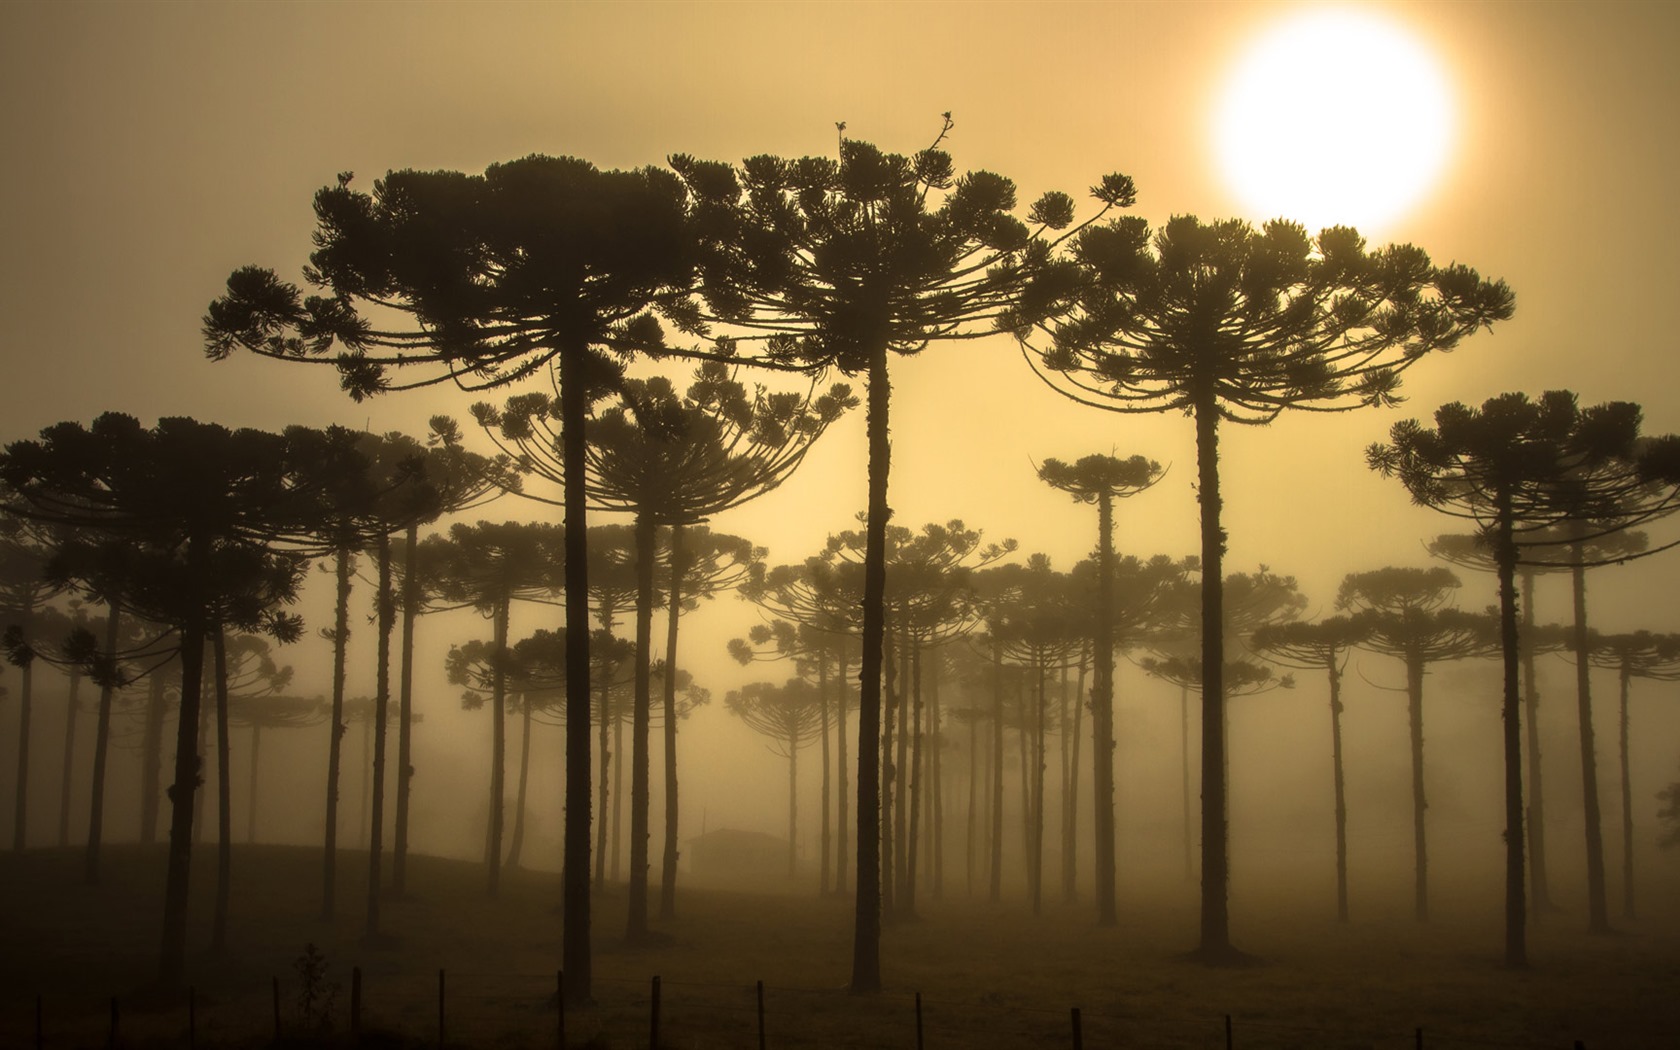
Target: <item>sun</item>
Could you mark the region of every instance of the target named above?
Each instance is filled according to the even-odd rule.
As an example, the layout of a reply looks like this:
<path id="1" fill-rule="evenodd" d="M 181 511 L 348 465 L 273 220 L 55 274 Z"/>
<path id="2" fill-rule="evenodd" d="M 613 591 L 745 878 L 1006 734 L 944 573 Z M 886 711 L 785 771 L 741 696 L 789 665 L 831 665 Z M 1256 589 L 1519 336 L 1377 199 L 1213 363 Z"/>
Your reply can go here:
<path id="1" fill-rule="evenodd" d="M 1451 86 L 1431 53 L 1401 25 L 1364 10 L 1315 9 L 1276 24 L 1251 43 L 1229 75 L 1219 97 L 1212 133 L 1221 173 L 1252 219 L 1290 218 L 1314 232 L 1327 225 L 1355 225 L 1366 235 L 1395 221 L 1427 195 L 1444 171 L 1455 135 Z"/>

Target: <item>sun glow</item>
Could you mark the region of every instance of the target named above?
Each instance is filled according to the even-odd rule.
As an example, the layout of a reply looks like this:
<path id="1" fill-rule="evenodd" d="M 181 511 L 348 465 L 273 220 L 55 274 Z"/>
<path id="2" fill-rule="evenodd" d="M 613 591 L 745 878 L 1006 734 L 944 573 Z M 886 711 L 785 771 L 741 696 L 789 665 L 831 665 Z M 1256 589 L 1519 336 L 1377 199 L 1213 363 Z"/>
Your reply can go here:
<path id="1" fill-rule="evenodd" d="M 1394 221 L 1426 196 L 1445 168 L 1453 138 L 1453 106 L 1449 85 L 1434 57 L 1400 25 L 1368 12 L 1315 9 L 1274 26 L 1251 43 L 1231 72 L 1219 98 L 1212 132 L 1222 175 L 1254 220 L 1284 217 L 1304 223 L 1311 232 L 1332 224 L 1356 225 L 1366 235 Z"/>

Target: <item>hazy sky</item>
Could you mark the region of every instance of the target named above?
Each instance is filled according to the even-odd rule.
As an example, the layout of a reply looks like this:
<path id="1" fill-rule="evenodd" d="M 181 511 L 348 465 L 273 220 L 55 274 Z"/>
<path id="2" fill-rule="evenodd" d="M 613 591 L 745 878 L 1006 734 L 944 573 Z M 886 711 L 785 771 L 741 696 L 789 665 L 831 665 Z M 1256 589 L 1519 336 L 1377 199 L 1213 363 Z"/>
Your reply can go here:
<path id="1" fill-rule="evenodd" d="M 733 161 L 754 153 L 833 153 L 837 120 L 854 136 L 903 152 L 928 143 L 947 109 L 957 122 L 948 144 L 959 170 L 984 167 L 1014 178 L 1027 200 L 1050 188 L 1081 192 L 1111 169 L 1134 176 L 1144 217 L 1240 215 L 1236 197 L 1217 177 L 1210 132 L 1216 90 L 1246 41 L 1303 4 L 915 3 L 192 4 L 10 2 L 0 11 L 0 324 L 0 439 L 32 436 L 43 425 L 112 410 L 275 428 L 294 422 L 417 429 L 433 411 L 464 415 L 472 398 L 450 390 L 351 404 L 330 371 L 246 358 L 213 365 L 202 357 L 198 320 L 232 268 L 256 262 L 295 279 L 309 249 L 312 192 L 349 169 L 363 188 L 392 167 L 479 169 L 532 152 L 577 155 L 606 168 L 657 164 L 674 151 Z M 1224 442 L 1231 571 L 1267 565 L 1297 576 L 1322 613 L 1343 573 L 1423 558 L 1421 539 L 1453 526 L 1364 469 L 1361 449 L 1401 417 L 1510 390 L 1576 389 L 1584 401 L 1640 400 L 1651 433 L 1680 429 L 1673 330 L 1663 322 L 1680 282 L 1680 215 L 1671 184 L 1679 165 L 1680 7 L 1596 2 L 1360 4 L 1408 27 L 1446 70 L 1459 121 L 1451 159 L 1437 192 L 1374 239 L 1406 240 L 1510 282 L 1518 299 L 1515 319 L 1408 373 L 1404 409 L 1285 419 L 1262 431 L 1227 428 Z M 1002 337 L 895 363 L 893 501 L 901 525 L 955 517 L 1068 564 L 1090 548 L 1095 515 L 1036 481 L 1033 461 L 1111 450 L 1171 463 L 1169 479 L 1122 510 L 1119 541 L 1125 551 L 1182 555 L 1196 550 L 1192 426 L 1182 417 L 1119 417 L 1080 408 L 1043 388 Z M 714 524 L 770 544 L 775 561 L 803 558 L 864 503 L 862 414 L 837 427 L 787 489 Z M 1631 571 L 1630 601 L 1602 613 L 1615 626 L 1680 627 L 1669 600 L 1680 554 Z M 1277 118 L 1312 123 L 1342 86 L 1331 79 Z M 1383 140 L 1391 115 L 1370 111 L 1364 131 Z M 1469 579 L 1471 607 L 1492 600 L 1488 582 Z M 535 513 L 504 503 L 495 516 Z"/>

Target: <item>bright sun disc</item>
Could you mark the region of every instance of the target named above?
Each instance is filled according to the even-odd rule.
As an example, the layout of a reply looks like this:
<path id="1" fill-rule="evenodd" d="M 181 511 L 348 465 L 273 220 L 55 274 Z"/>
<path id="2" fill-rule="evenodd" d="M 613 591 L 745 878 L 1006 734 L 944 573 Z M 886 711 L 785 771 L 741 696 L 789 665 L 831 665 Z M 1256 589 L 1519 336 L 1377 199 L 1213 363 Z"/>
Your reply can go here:
<path id="1" fill-rule="evenodd" d="M 1301 222 L 1312 232 L 1333 224 L 1356 225 L 1366 234 L 1400 216 L 1430 189 L 1446 165 L 1452 134 L 1452 104 L 1446 80 L 1432 56 L 1400 26 L 1376 16 L 1349 10 L 1318 10 L 1285 21 L 1255 40 L 1232 72 L 1218 104 L 1213 132 L 1222 175 L 1255 219 L 1282 217 Z"/>

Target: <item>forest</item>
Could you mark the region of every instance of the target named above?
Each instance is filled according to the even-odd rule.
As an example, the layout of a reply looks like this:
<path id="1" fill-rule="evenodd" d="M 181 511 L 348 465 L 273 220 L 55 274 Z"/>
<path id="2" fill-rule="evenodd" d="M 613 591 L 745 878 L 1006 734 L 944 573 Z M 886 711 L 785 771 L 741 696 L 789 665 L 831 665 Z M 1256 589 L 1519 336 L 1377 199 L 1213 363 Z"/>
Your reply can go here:
<path id="1" fill-rule="evenodd" d="M 557 916 L 543 991 L 562 1012 L 602 1010 L 631 954 L 700 944 L 709 908 L 778 917 L 798 904 L 821 909 L 820 958 L 786 962 L 803 980 L 881 1001 L 908 989 L 903 974 L 997 948 L 964 943 L 970 926 L 1111 947 L 1127 931 L 1195 981 L 1268 968 L 1297 913 L 1377 954 L 1432 932 L 1507 981 L 1589 950 L 1540 937 L 1671 928 L 1680 756 L 1642 727 L 1680 675 L 1680 633 L 1658 614 L 1636 631 L 1596 630 L 1589 581 L 1679 544 L 1680 436 L 1645 433 L 1637 402 L 1582 403 L 1570 390 L 1490 391 L 1481 403 L 1407 407 L 1348 462 L 1388 480 L 1394 507 L 1360 507 L 1374 529 L 1408 503 L 1441 513 L 1412 564 L 1349 566 L 1335 594 L 1307 594 L 1286 566 L 1226 563 L 1229 534 L 1296 513 L 1279 467 L 1276 506 L 1225 514 L 1220 440 L 1294 415 L 1398 408 L 1409 369 L 1450 369 L 1518 307 L 1506 283 L 1409 245 L 1371 245 L 1352 228 L 1137 215 L 1138 189 L 1121 173 L 1024 203 L 1006 176 L 955 166 L 949 115 L 931 146 L 902 155 L 841 134 L 836 155 L 605 169 L 579 158 L 532 155 L 471 172 L 394 169 L 370 184 L 347 171 L 315 195 L 313 249 L 286 268 L 236 268 L 202 317 L 204 367 L 253 354 L 340 387 L 346 425 L 265 430 L 111 410 L 16 436 L 0 451 L 0 592 L 6 723 L 16 758 L 7 926 L 52 946 L 24 916 L 32 894 L 122 894 L 149 950 L 105 975 L 164 1005 L 235 971 L 266 995 L 252 952 L 284 940 L 305 976 L 317 941 L 360 946 L 399 973 L 430 923 L 485 953 Z M 892 419 L 895 366 L 921 354 L 956 372 L 978 340 L 1019 350 L 1019 382 L 1054 389 L 1070 411 L 1110 413 L 1108 449 L 1021 449 L 1088 549 L 1071 565 L 957 515 L 923 524 L 894 517 L 893 453 L 921 435 Z M 853 416 L 863 416 L 863 487 L 816 551 L 729 532 L 731 512 L 780 489 Z M 784 768 L 743 788 L 786 808 L 780 828 L 729 828 L 684 793 L 696 762 L 729 771 L 766 748 Z M 352 426 L 357 402 L 452 386 L 460 408 L 418 434 Z M 1177 551 L 1128 550 L 1125 522 L 1188 497 L 1200 524 Z M 1126 441 L 1129 420 L 1144 413 L 1185 416 L 1195 463 L 1168 465 Z M 916 941 L 958 902 L 964 933 Z M 330 669 L 326 696 L 294 687 L 304 665 Z M 446 883 L 459 915 L 415 919 Z M 1535 615 L 1540 590 L 1570 614 L 1552 623 Z"/>

